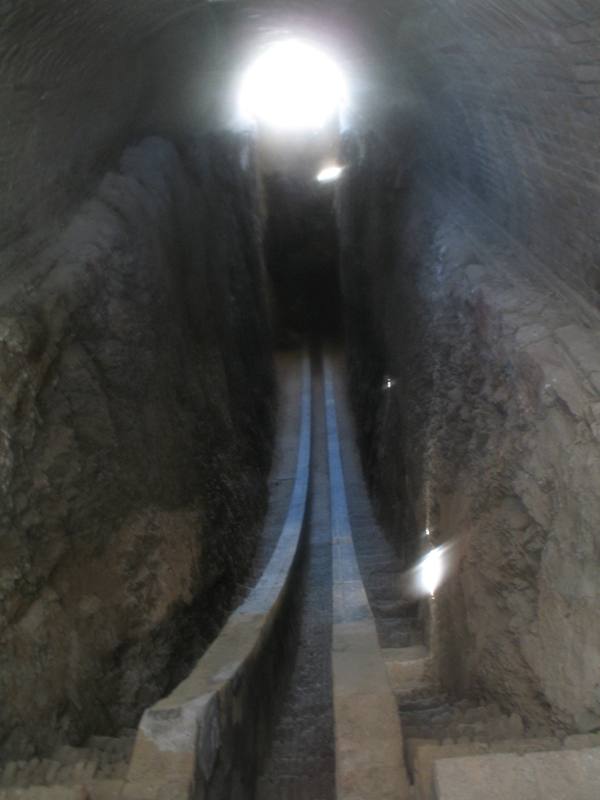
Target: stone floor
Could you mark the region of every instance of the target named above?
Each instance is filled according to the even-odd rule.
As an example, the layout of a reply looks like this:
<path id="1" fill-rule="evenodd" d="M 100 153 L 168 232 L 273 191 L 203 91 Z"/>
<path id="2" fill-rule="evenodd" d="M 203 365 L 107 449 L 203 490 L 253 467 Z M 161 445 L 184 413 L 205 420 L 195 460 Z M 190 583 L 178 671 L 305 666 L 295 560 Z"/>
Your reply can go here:
<path id="1" fill-rule="evenodd" d="M 300 590 L 300 618 L 298 624 L 298 647 L 292 672 L 276 722 L 271 749 L 262 766 L 257 785 L 257 800 L 331 800 L 335 797 L 333 709 L 331 691 L 331 633 L 332 611 L 331 588 L 331 536 L 329 522 L 328 480 L 324 425 L 322 376 L 320 365 L 313 373 L 313 451 L 309 540 Z"/>

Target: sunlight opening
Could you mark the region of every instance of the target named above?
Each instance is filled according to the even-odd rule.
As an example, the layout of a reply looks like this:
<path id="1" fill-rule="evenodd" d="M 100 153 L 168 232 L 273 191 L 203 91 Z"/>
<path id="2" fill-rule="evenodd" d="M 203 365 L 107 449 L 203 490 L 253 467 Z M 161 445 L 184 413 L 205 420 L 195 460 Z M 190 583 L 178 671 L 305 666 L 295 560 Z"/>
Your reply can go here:
<path id="1" fill-rule="evenodd" d="M 270 127 L 286 131 L 317 131 L 336 118 L 346 102 L 346 87 L 343 75 L 333 60 L 313 45 L 293 39 L 278 42 L 267 47 L 247 70 L 243 77 L 239 94 L 239 109 L 243 121 L 262 123 Z"/>

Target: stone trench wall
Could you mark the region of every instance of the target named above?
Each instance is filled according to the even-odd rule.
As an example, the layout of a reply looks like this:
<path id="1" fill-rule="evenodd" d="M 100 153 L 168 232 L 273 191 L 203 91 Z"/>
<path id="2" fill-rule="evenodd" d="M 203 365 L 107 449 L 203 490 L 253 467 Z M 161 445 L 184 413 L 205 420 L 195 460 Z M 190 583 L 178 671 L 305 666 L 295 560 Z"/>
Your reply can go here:
<path id="1" fill-rule="evenodd" d="M 374 95 L 371 119 L 358 118 L 341 151 L 348 165 L 338 196 L 342 276 L 351 362 L 351 385 L 366 471 L 384 524 L 410 561 L 418 555 L 426 526 L 437 543 L 456 541 L 457 571 L 438 597 L 441 675 L 446 685 L 459 691 L 485 692 L 530 721 L 585 730 L 600 728 L 600 642 L 595 617 L 600 591 L 597 575 L 600 511 L 598 430 L 600 351 L 600 323 L 597 311 L 600 253 L 598 136 L 598 9 L 596 1 L 462 0 L 452 2 L 406 0 L 393 10 L 385 4 L 390 50 L 381 71 L 388 73 L 384 96 Z"/>
<path id="2" fill-rule="evenodd" d="M 250 562 L 264 509 L 272 433 L 273 387 L 270 322 L 262 251 L 262 223 L 253 149 L 244 138 L 210 132 L 222 128 L 219 105 L 228 53 L 227 13 L 190 0 L 98 4 L 73 0 L 51 6 L 37 2 L 4 4 L 0 36 L 0 457 L 0 755 L 5 759 L 45 753 L 59 741 L 80 742 L 90 733 L 110 732 L 135 724 L 141 711 L 169 689 L 213 636 L 229 606 L 235 582 Z"/>
<path id="3" fill-rule="evenodd" d="M 454 543 L 455 572 L 436 598 L 440 637 L 438 659 L 443 684 L 461 693 L 483 693 L 523 715 L 528 724 L 590 730 L 600 726 L 600 634 L 595 623 L 600 595 L 598 579 L 600 496 L 597 477 L 600 466 L 599 412 L 600 336 L 597 319 L 586 304 L 575 301 L 481 213 L 480 207 L 458 192 L 452 197 L 428 182 L 418 159 L 407 170 L 405 154 L 374 134 L 354 150 L 337 198 L 341 239 L 341 270 L 350 358 L 351 390 L 359 425 L 364 463 L 382 522 L 411 562 L 418 555 L 427 526 L 434 544 Z"/>
<path id="4" fill-rule="evenodd" d="M 19 281 L 3 279 L 0 309 L 0 747 L 5 758 L 43 753 L 59 741 L 80 742 L 88 733 L 111 732 L 136 723 L 141 710 L 165 693 L 222 620 L 235 581 L 250 561 L 266 503 L 266 476 L 270 459 L 273 388 L 270 341 L 255 175 L 247 144 L 230 135 L 208 135 L 179 148 L 157 136 L 130 147 Z"/>

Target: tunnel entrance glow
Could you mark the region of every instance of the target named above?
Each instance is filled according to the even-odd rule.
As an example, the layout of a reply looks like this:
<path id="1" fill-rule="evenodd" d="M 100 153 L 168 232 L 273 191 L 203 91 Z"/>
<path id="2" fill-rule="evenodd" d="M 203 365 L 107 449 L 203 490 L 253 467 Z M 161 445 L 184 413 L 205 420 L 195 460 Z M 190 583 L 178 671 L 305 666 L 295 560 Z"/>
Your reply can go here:
<path id="1" fill-rule="evenodd" d="M 291 39 L 278 42 L 268 47 L 245 72 L 240 89 L 239 101 L 242 118 L 247 121 L 255 121 L 280 130 L 319 130 L 336 116 L 344 103 L 346 95 L 345 81 L 339 68 L 327 55 L 312 45 L 298 40 Z"/>

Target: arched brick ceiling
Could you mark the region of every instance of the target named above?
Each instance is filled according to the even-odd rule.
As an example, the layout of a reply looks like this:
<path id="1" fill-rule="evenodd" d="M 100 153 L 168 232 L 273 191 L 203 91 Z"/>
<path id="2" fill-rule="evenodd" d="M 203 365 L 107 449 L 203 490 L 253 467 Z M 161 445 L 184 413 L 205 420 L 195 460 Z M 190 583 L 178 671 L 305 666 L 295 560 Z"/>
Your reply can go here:
<path id="1" fill-rule="evenodd" d="M 339 45 L 371 75 L 361 88 L 360 104 L 400 107 L 410 95 L 430 111 L 419 120 L 419 143 L 430 142 L 426 159 L 439 177 L 449 177 L 474 198 L 494 220 L 541 261 L 582 292 L 596 295 L 600 286 L 598 225 L 589 209 L 597 206 L 599 190 L 598 115 L 600 111 L 599 31 L 597 3 L 592 0 L 535 0 L 418 0 L 363 2 L 272 1 L 199 3 L 194 0 L 140 0 L 125 3 L 67 2 L 5 2 L 0 33 L 0 87 L 2 107 L 9 110 L 0 123 L 0 174 L 4 194 L 0 199 L 0 242 L 14 242 L 37 233 L 48 217 L 65 209 L 102 166 L 114 159 L 125 142 L 155 125 L 156 115 L 148 122 L 147 109 L 160 107 L 158 87 L 167 99 L 177 90 L 165 86 L 170 74 L 175 82 L 185 73 L 184 56 L 177 53 L 179 37 L 190 51 L 197 39 L 198 58 L 189 59 L 189 70 L 214 97 L 219 76 L 248 32 L 260 38 L 288 28 L 305 30 Z M 191 124 L 212 113 L 204 105 Z"/>

